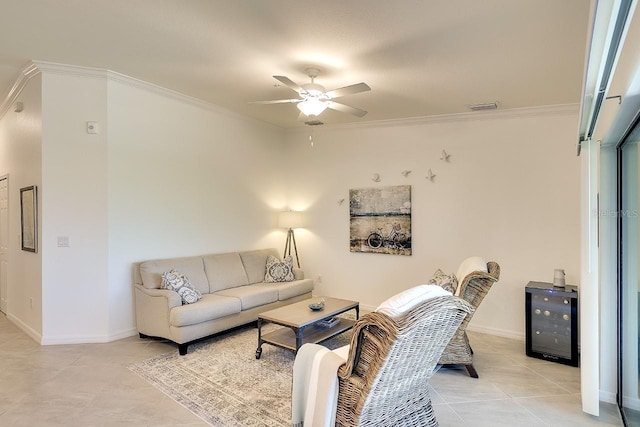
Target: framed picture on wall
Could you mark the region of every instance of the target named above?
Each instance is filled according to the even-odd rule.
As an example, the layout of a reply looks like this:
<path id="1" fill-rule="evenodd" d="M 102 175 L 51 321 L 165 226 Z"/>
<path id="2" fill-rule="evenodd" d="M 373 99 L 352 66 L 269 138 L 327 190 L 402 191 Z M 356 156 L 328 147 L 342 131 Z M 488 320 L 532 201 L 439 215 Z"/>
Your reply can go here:
<path id="1" fill-rule="evenodd" d="M 350 251 L 399 255 L 412 255 L 411 224 L 411 185 L 406 185 L 376 188 L 354 189 L 349 190 L 350 216 Z"/>
<path id="2" fill-rule="evenodd" d="M 37 253 L 37 186 L 30 186 L 20 189 L 21 223 L 21 242 L 22 250 Z"/>

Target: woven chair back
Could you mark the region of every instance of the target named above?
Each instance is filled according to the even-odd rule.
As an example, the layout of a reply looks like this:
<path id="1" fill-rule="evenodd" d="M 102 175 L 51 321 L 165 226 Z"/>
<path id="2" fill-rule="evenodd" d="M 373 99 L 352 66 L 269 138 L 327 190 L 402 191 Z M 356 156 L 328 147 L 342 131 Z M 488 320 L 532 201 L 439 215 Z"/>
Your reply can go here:
<path id="1" fill-rule="evenodd" d="M 474 308 L 457 297 L 438 297 L 421 304 L 399 318 L 391 318 L 381 313 L 371 313 L 365 316 L 355 325 L 349 360 L 340 370 L 340 387 L 337 412 L 337 425 L 352 426 L 417 426 L 436 425 L 428 390 L 428 382 L 445 347 L 464 319 Z"/>

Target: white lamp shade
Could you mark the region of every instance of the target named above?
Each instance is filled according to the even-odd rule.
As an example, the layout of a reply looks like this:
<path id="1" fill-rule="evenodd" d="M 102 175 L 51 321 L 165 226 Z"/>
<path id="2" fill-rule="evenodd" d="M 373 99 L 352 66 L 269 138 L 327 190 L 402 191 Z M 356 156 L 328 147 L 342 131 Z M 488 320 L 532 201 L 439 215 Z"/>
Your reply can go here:
<path id="1" fill-rule="evenodd" d="M 302 212 L 294 211 L 289 211 L 285 212 L 281 212 L 279 215 L 278 222 L 279 227 L 284 228 L 291 229 L 300 228 L 304 226 L 304 216 Z"/>
<path id="2" fill-rule="evenodd" d="M 327 107 L 327 103 L 314 98 L 311 98 L 297 104 L 297 108 L 304 114 L 308 116 L 317 116 L 321 114 Z"/>

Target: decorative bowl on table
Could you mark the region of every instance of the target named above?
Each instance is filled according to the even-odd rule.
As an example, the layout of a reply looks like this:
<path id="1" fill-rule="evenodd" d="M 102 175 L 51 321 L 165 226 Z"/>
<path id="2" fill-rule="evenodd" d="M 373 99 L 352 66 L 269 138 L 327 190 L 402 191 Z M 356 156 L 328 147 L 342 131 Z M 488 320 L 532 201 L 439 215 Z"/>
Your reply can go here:
<path id="1" fill-rule="evenodd" d="M 319 302 L 314 302 L 309 304 L 308 307 L 313 311 L 319 311 L 323 309 L 325 304 L 324 303 L 324 299 Z"/>

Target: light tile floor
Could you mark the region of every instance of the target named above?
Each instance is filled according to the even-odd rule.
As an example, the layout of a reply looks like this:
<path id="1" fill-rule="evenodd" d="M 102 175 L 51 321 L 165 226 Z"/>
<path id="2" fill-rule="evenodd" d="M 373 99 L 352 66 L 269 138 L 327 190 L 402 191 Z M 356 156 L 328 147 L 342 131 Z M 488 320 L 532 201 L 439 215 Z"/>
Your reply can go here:
<path id="1" fill-rule="evenodd" d="M 156 426 L 207 426 L 205 422 L 127 369 L 129 364 L 169 351 L 177 351 L 174 346 L 157 341 L 143 340 L 133 337 L 106 344 L 40 346 L 0 314 L 0 426 L 24 427 L 41 426 L 53 427 L 64 426 L 111 426 L 123 424 L 129 427 Z M 481 378 L 472 380 L 464 370 L 442 369 L 433 377 L 431 383 L 434 408 L 441 426 L 510 426 L 622 426 L 616 405 L 601 404 L 600 417 L 594 417 L 581 412 L 579 369 L 525 357 L 522 342 L 483 334 L 471 333 L 471 339 L 475 352 L 473 361 Z"/>
<path id="2" fill-rule="evenodd" d="M 442 369 L 431 379 L 432 397 L 435 412 L 441 426 L 472 426 L 476 427 L 525 426 L 623 426 L 616 404 L 600 403 L 600 417 L 595 417 L 582 412 L 580 397 L 580 369 L 525 356 L 524 342 L 489 335 L 469 332 L 470 340 L 474 350 L 474 365 L 480 378 L 475 380 L 467 376 L 465 369 Z"/>

